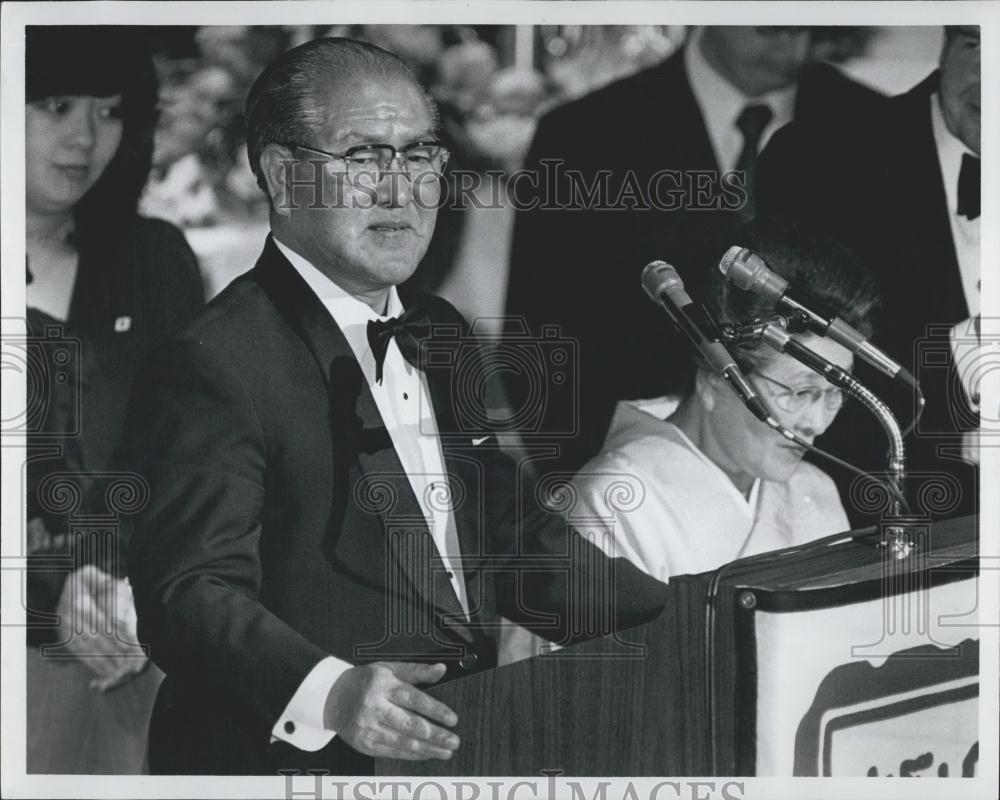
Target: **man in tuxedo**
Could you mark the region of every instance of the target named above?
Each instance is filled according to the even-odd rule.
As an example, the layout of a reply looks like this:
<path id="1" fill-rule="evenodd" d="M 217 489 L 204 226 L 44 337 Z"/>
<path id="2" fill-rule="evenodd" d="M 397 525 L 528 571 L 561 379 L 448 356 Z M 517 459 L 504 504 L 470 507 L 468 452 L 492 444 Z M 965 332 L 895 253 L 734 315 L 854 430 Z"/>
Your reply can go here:
<path id="1" fill-rule="evenodd" d="M 579 369 L 576 382 L 562 389 L 580 399 L 574 429 L 550 416 L 573 406 L 572 398 L 548 403 L 551 411 L 534 440 L 558 446 L 560 456 L 537 466 L 575 470 L 599 450 L 617 400 L 661 395 L 682 390 L 692 373 L 685 343 L 674 336 L 662 311 L 651 303 L 640 288 L 640 270 L 649 261 L 662 258 L 676 267 L 696 301 L 705 285 L 706 274 L 726 249 L 723 232 L 752 218 L 752 184 L 757 154 L 775 131 L 796 117 L 825 118 L 848 106 L 861 112 L 879 102 L 882 96 L 851 81 L 830 65 L 807 64 L 813 35 L 809 28 L 712 27 L 696 29 L 684 47 L 663 63 L 556 109 L 541 121 L 525 167 L 539 175 L 537 194 L 520 191 L 512 249 L 506 314 L 523 317 L 534 334 L 545 324 L 561 326 L 562 334 L 577 341 Z M 511 381 L 510 404 L 520 409 L 529 390 Z"/>
<path id="2" fill-rule="evenodd" d="M 977 473 L 962 457 L 961 433 L 978 426 L 978 414 L 971 409 L 952 357 L 951 330 L 958 324 L 963 340 L 972 335 L 966 322 L 979 315 L 979 264 L 980 38 L 977 26 L 947 27 L 938 70 L 908 92 L 887 100 L 880 110 L 863 118 L 850 116 L 820 124 L 799 120 L 778 133 L 762 154 L 757 175 L 757 211 L 762 217 L 796 222 L 833 235 L 855 250 L 879 282 L 884 303 L 876 342 L 917 376 L 926 398 L 926 409 L 913 435 L 907 439 L 907 464 L 913 474 L 912 487 L 927 511 L 939 516 L 970 513 L 977 508 Z M 863 409 L 847 407 L 825 436 L 831 450 L 868 470 L 885 471 L 886 438 Z M 914 417 L 914 398 L 870 370 L 860 368 L 857 373 L 880 395 L 886 398 L 905 427 Z M 849 476 L 841 482 L 847 509 L 855 523 L 866 521 L 868 508 L 849 497 Z"/>
<path id="3" fill-rule="evenodd" d="M 286 52 L 265 69 L 250 91 L 246 110 L 249 161 L 270 202 L 271 234 L 254 269 L 234 281 L 188 329 L 154 354 L 137 380 L 127 425 L 128 463 L 149 482 L 149 503 L 135 518 L 129 562 L 142 640 L 166 674 L 151 724 L 150 766 L 157 773 L 274 773 L 278 769 L 322 769 L 341 774 L 371 774 L 373 756 L 447 759 L 459 745 L 463 719 L 417 687 L 496 666 L 497 615 L 542 627 L 537 611 L 557 615 L 541 632 L 554 639 L 573 640 L 567 598 L 616 588 L 611 606 L 592 607 L 608 618 L 608 628 L 641 622 L 662 608 L 665 587 L 619 559 L 608 560 L 540 506 L 491 433 L 462 427 L 473 402 L 427 352 L 460 369 L 473 356 L 460 315 L 443 300 L 396 290 L 415 270 L 432 234 L 446 151 L 435 139 L 436 110 L 400 60 L 377 47 L 344 39 L 319 39 Z M 554 570 L 517 574 L 520 555 L 547 557 Z"/>

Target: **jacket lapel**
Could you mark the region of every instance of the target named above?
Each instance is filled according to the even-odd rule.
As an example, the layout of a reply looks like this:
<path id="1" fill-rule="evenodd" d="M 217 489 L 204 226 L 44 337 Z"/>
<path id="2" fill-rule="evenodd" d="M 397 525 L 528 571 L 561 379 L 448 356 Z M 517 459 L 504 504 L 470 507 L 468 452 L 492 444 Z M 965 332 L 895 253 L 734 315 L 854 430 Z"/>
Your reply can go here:
<path id="1" fill-rule="evenodd" d="M 674 98 L 669 105 L 665 102 L 655 104 L 662 123 L 653 130 L 669 131 L 675 128 L 683 128 L 683 134 L 678 135 L 679 155 L 672 168 L 720 170 L 715 152 L 702 111 L 694 94 L 686 69 L 683 48 L 665 62 L 667 83 L 660 91 L 662 97 Z M 685 120 L 684 126 L 678 126 L 676 120 Z"/>
<path id="2" fill-rule="evenodd" d="M 346 504 L 354 504 L 360 513 L 377 513 L 381 518 L 389 551 L 429 611 L 438 615 L 440 624 L 471 640 L 460 603 L 452 587 L 420 506 L 393 445 L 368 384 L 346 339 L 327 310 L 298 273 L 279 251 L 270 236 L 254 271 L 258 283 L 312 354 L 329 393 L 331 434 L 337 452 L 355 453 L 361 475 L 355 486 L 348 486 L 347 475 L 335 475 L 343 484 Z M 387 590 L 392 590 L 390 576 L 386 574 Z"/>
<path id="3" fill-rule="evenodd" d="M 907 209 L 911 219 L 919 219 L 927 229 L 919 240 L 934 251 L 922 255 L 936 267 L 927 277 L 930 282 L 924 296 L 933 299 L 931 313 L 926 319 L 937 322 L 952 323 L 969 317 L 951 225 L 946 191 L 932 126 L 930 105 L 933 92 L 938 89 L 940 78 L 938 73 L 934 73 L 905 95 L 892 100 L 901 110 L 900 119 L 906 122 L 898 139 L 897 158 L 898 189 L 912 207 Z"/>

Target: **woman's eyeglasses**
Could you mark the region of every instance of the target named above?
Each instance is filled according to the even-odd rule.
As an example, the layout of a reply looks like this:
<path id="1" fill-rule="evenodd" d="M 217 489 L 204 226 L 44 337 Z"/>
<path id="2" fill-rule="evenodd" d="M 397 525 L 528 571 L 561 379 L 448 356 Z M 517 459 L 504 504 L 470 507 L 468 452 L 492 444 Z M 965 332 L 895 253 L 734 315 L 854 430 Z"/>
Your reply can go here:
<path id="1" fill-rule="evenodd" d="M 838 410 L 842 405 L 845 397 L 841 389 L 831 386 L 824 388 L 816 386 L 790 387 L 762 373 L 753 373 L 751 378 L 761 378 L 782 390 L 778 392 L 769 391 L 768 396 L 780 410 L 793 414 L 799 413 L 822 399 L 825 408 L 830 411 Z"/>

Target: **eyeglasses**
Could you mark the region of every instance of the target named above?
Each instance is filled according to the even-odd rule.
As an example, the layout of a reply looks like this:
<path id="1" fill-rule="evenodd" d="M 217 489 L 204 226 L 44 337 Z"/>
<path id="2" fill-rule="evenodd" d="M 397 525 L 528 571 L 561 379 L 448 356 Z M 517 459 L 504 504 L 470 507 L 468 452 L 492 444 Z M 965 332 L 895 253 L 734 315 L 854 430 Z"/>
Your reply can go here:
<path id="1" fill-rule="evenodd" d="M 383 175 L 390 170 L 393 163 L 398 160 L 405 174 L 413 180 L 427 174 L 441 174 L 451 154 L 442 142 L 435 141 L 428 142 L 414 142 L 398 149 L 391 145 L 378 143 L 357 145 L 348 149 L 341 155 L 297 144 L 287 145 L 290 147 L 345 162 L 347 176 L 353 178 L 363 176 L 380 181 Z"/>
<path id="2" fill-rule="evenodd" d="M 843 404 L 845 396 L 841 389 L 831 386 L 824 389 L 816 386 L 800 387 L 796 388 L 790 387 L 762 373 L 755 373 L 752 377 L 761 378 L 784 390 L 776 393 L 767 392 L 778 408 L 790 414 L 797 414 L 823 399 L 826 410 L 833 411 L 839 409 Z"/>

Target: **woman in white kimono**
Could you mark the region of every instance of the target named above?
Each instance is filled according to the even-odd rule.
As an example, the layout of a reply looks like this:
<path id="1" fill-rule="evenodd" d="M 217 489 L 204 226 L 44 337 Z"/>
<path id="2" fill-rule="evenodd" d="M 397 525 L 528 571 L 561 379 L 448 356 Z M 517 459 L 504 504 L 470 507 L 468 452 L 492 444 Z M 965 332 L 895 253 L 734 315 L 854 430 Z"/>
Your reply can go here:
<path id="1" fill-rule="evenodd" d="M 569 487 L 553 491 L 571 525 L 610 555 L 626 557 L 649 574 L 666 583 L 673 576 L 710 571 L 736 559 L 796 545 L 850 528 L 834 481 L 818 467 L 803 461 L 804 450 L 781 436 L 749 412 L 724 379 L 696 360 L 693 378 L 683 395 L 619 402 L 601 452 L 582 468 Z M 872 334 L 871 315 L 879 300 L 873 282 L 846 249 L 834 242 L 784 238 L 750 241 L 751 248 L 776 272 L 820 306 L 837 310 L 842 319 L 866 335 Z M 741 368 L 778 421 L 810 443 L 830 425 L 844 402 L 842 392 L 799 362 L 759 342 L 731 349 Z M 714 275 L 706 302 L 720 323 L 744 324 L 775 313 L 767 303 Z M 500 653 L 502 664 L 552 650 L 553 646 L 515 626 L 502 632 Z M 833 363 L 849 371 L 853 365 L 852 353 L 829 339 L 798 333 L 795 337 Z"/>
<path id="2" fill-rule="evenodd" d="M 617 407 L 602 451 L 581 470 L 573 481 L 577 501 L 568 513 L 570 523 L 596 534 L 594 542 L 611 554 L 625 556 L 659 580 L 711 570 L 736 559 L 794 545 L 850 528 L 834 482 L 819 468 L 802 460 L 805 452 L 754 417 L 721 377 L 699 363 L 688 391 L 683 396 L 621 402 Z M 756 241 L 754 249 L 771 268 L 799 290 L 808 291 L 817 305 L 836 310 L 846 322 L 868 335 L 873 331 L 870 316 L 878 299 L 872 282 L 845 249 L 829 241 L 790 242 Z M 810 443 L 828 428 L 845 400 L 840 390 L 792 358 L 758 342 L 732 349 L 743 371 L 778 421 Z M 765 302 L 719 278 L 712 282 L 707 304 L 721 323 L 742 324 L 774 313 Z M 818 354 L 848 371 L 854 365 L 851 352 L 829 339 L 807 334 L 795 336 Z"/>

